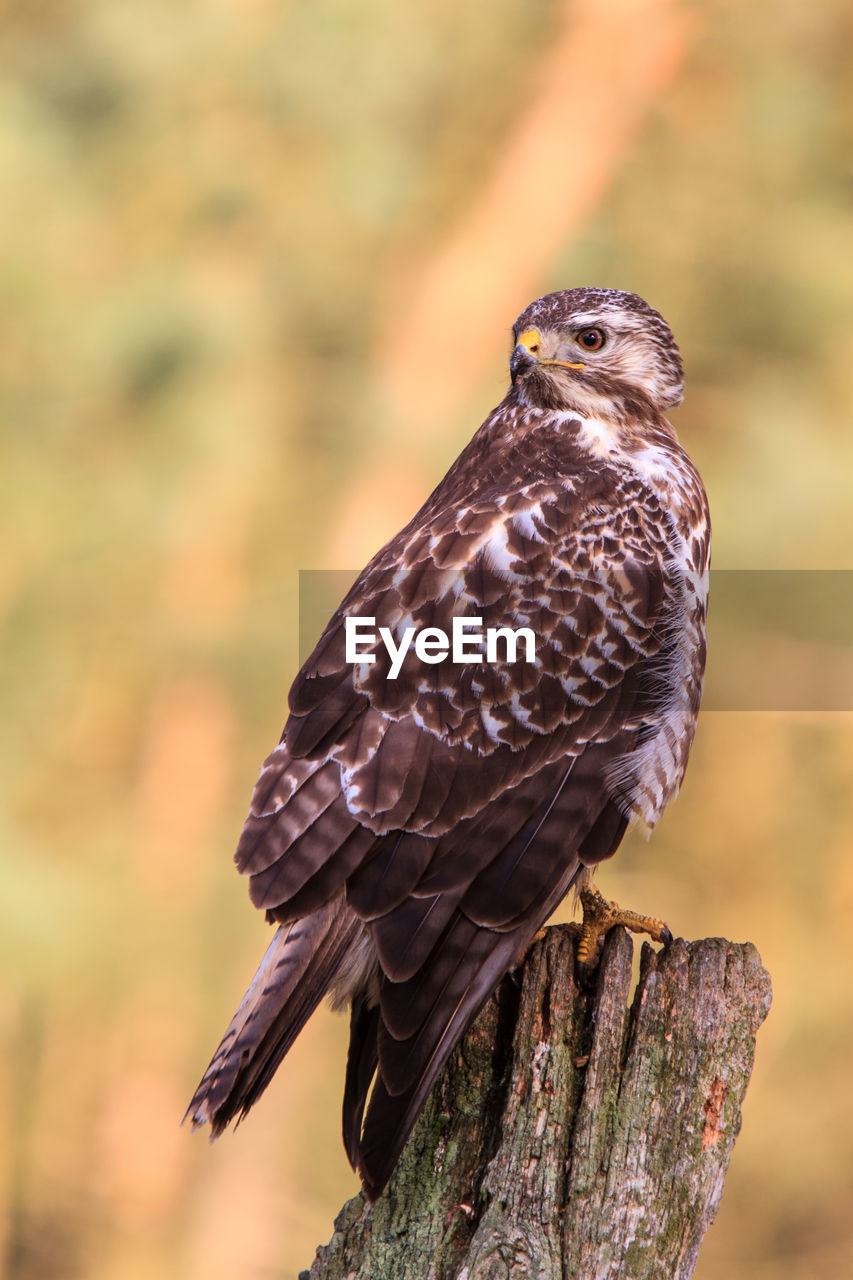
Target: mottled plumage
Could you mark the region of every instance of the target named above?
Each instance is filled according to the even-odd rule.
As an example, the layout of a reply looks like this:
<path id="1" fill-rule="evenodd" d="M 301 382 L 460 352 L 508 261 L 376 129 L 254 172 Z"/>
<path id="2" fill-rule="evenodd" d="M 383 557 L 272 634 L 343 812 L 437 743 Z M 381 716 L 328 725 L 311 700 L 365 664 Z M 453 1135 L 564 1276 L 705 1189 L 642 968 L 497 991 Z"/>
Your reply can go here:
<path id="1" fill-rule="evenodd" d="M 596 288 L 553 293 L 531 304 L 514 326 L 513 384 L 415 517 L 365 567 L 294 682 L 283 739 L 264 763 L 235 858 L 256 904 L 281 926 L 190 1106 L 189 1115 L 217 1132 L 252 1105 L 324 993 L 353 1008 L 344 1108 L 344 1144 L 371 1197 L 379 1194 L 443 1062 L 485 999 L 585 869 L 614 853 L 630 819 L 653 826 L 683 778 L 701 696 L 710 533 L 706 499 L 699 477 L 663 414 L 681 400 L 681 361 L 663 318 L 635 295 Z M 378 645 L 375 662 L 346 663 L 343 618 L 368 615 L 399 637 L 406 626 L 451 628 L 454 615 L 483 619 L 483 626 L 531 627 L 537 636 L 536 661 L 424 665 L 411 650 L 393 681 L 387 651 Z"/>

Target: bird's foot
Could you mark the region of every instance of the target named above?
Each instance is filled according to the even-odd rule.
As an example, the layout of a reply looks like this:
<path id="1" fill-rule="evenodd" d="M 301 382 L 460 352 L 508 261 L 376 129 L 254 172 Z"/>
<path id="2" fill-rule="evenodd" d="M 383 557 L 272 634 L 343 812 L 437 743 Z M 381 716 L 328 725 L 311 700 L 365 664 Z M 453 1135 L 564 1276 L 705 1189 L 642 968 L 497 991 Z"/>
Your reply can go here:
<path id="1" fill-rule="evenodd" d="M 587 883 L 580 890 L 580 899 L 583 911 L 583 917 L 577 949 L 577 962 L 588 972 L 598 963 L 606 934 L 613 928 L 620 925 L 632 932 L 649 934 L 653 941 L 660 942 L 667 946 L 672 942 L 672 933 L 663 921 L 628 910 L 621 909 L 617 903 L 608 901 L 592 884 Z"/>

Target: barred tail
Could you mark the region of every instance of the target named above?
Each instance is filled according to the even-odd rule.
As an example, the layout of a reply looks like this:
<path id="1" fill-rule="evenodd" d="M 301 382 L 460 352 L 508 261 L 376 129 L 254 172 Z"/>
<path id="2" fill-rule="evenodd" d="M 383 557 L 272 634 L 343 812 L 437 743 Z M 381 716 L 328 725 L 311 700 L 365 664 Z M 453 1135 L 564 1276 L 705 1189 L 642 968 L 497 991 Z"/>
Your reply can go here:
<path id="1" fill-rule="evenodd" d="M 242 1119 L 261 1095 L 278 1066 L 337 975 L 358 932 L 358 919 L 346 908 L 342 895 L 307 917 L 279 927 L 239 1007 L 191 1101 L 184 1118 L 191 1117 L 194 1128 L 208 1122 L 215 1139 L 234 1118 Z"/>

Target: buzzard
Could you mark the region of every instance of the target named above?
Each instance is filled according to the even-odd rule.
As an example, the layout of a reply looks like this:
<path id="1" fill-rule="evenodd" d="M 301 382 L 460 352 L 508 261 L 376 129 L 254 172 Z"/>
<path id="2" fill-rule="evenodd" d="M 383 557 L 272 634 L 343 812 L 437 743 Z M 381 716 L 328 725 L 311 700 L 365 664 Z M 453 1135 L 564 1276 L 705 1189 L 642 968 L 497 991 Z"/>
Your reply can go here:
<path id="1" fill-rule="evenodd" d="M 343 1105 L 343 1144 L 371 1199 L 380 1193 L 443 1063 L 499 980 L 518 961 L 563 897 L 616 849 L 630 820 L 652 827 L 680 786 L 695 728 L 703 680 L 710 533 L 707 500 L 700 478 L 664 414 L 682 399 L 682 365 L 673 335 L 659 314 L 634 293 L 577 287 L 533 301 L 514 325 L 510 388 L 417 514 L 364 568 L 293 683 L 283 737 L 263 765 L 235 857 L 255 903 L 279 928 L 187 1111 L 196 1125 L 210 1123 L 213 1136 L 252 1107 L 323 995 L 352 1012 Z M 466 618 L 467 657 L 421 645 L 398 657 L 406 629 L 451 632 L 455 619 Z M 476 650 L 475 625 L 533 631 L 536 654 Z M 395 639 L 397 659 L 379 642 L 353 656 L 345 634 L 353 617 Z M 625 922 L 667 940 L 664 926 L 628 914 Z M 624 917 L 610 912 L 590 934 Z"/>

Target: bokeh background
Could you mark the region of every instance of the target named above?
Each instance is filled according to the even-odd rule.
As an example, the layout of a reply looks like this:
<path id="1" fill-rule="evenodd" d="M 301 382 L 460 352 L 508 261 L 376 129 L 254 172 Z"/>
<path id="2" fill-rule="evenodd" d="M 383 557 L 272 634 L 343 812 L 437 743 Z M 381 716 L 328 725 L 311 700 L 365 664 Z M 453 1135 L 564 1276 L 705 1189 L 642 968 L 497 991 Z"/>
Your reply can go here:
<path id="1" fill-rule="evenodd" d="M 534 295 L 586 282 L 638 290 L 669 318 L 685 353 L 689 395 L 675 422 L 708 483 L 718 569 L 849 569 L 853 516 L 852 10 L 846 0 L 682 3 L 677 0 L 312 1 L 10 0 L 0 9 L 0 397 L 2 401 L 2 849 L 0 870 L 0 1259 L 13 1280 L 208 1280 L 295 1276 L 354 1187 L 337 1134 L 346 1022 L 318 1012 L 249 1122 L 213 1146 L 177 1126 L 187 1100 L 269 937 L 230 861 L 258 764 L 279 733 L 298 651 L 297 571 L 357 568 L 415 509 L 504 389 L 510 323 Z M 698 1280 L 832 1280 L 853 1273 L 853 992 L 853 718 L 843 697 L 837 711 L 709 710 L 702 718 L 686 785 L 649 845 L 632 836 L 599 877 L 608 894 L 664 916 L 680 934 L 754 940 L 776 986 L 720 1215 L 706 1240 Z M 830 677 L 843 648 L 810 641 L 807 618 L 794 647 L 801 666 Z"/>

